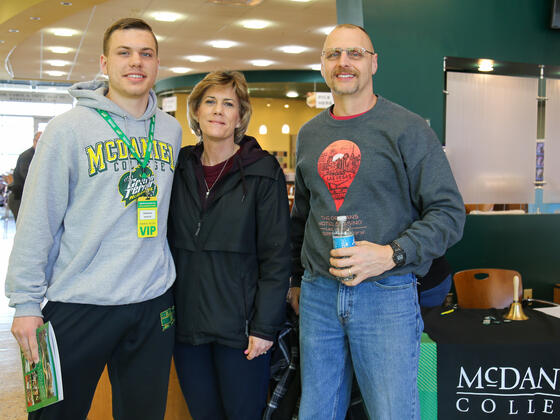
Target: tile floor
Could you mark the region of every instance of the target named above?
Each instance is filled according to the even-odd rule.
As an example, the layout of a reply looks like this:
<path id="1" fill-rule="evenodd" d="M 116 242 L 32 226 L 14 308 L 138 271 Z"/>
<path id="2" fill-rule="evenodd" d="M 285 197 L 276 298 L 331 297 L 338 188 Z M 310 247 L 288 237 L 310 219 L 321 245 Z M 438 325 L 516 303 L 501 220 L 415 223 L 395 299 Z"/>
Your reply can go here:
<path id="1" fill-rule="evenodd" d="M 4 287 L 9 255 L 11 250 L 15 231 L 15 225 L 12 217 L 6 220 L 2 219 L 0 225 L 0 419 L 5 420 L 22 420 L 27 419 L 23 389 L 23 382 L 21 370 L 21 361 L 17 344 L 10 332 L 11 323 L 13 315 L 13 309 L 8 307 L 8 300 L 5 296 Z M 3 212 L 3 208 L 0 208 L 0 212 Z"/>

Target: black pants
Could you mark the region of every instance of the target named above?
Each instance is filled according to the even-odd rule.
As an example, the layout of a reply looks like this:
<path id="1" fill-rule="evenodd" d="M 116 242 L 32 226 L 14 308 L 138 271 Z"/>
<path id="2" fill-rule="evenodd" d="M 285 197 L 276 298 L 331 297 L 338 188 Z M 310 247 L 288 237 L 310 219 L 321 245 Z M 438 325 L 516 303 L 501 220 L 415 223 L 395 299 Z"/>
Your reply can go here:
<path id="1" fill-rule="evenodd" d="M 190 412 L 194 420 L 261 420 L 265 408 L 270 372 L 270 354 L 262 355 L 250 361 L 246 359 L 242 349 L 237 349 L 217 344 L 189 345 L 181 343 L 176 343 L 174 356 L 175 364 L 180 384 Z"/>
<path id="2" fill-rule="evenodd" d="M 159 314 L 174 305 L 172 295 L 169 290 L 164 295 L 145 302 L 125 305 L 111 306 L 50 302 L 43 309 L 44 320 L 51 322 L 57 339 L 61 364 L 64 395 L 64 400 L 29 414 L 29 420 L 85 420 L 90 408 L 94 393 L 103 369 L 107 365 L 112 388 L 113 416 L 115 420 L 160 420 L 164 418 L 167 396 L 169 373 L 174 341 L 175 328 L 171 325 L 164 332 Z"/>

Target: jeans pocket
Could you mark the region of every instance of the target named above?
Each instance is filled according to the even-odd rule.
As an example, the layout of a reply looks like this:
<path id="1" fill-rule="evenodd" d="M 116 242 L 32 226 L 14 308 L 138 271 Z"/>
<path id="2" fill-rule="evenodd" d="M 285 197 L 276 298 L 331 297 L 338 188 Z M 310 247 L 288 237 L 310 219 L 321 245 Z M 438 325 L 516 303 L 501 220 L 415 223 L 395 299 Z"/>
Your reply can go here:
<path id="1" fill-rule="evenodd" d="M 374 282 L 374 285 L 380 288 L 388 290 L 397 290 L 409 288 L 415 285 L 415 280 L 413 274 L 407 274 L 405 275 L 398 275 L 390 276 L 380 280 Z"/>
<path id="2" fill-rule="evenodd" d="M 313 283 L 315 280 L 311 273 L 306 270 L 305 270 L 302 276 L 302 282 L 304 282 Z"/>

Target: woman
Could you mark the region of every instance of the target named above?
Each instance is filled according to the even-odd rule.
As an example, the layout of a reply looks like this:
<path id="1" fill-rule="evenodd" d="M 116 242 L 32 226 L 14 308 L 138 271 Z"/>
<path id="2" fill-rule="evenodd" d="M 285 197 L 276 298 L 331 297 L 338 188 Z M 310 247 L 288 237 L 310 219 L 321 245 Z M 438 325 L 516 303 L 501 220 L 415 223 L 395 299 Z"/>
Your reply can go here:
<path id="1" fill-rule="evenodd" d="M 188 115 L 191 128 L 201 141 L 197 145 L 184 147 L 180 153 L 176 169 L 170 206 L 168 235 L 177 270 L 175 297 L 177 324 L 176 346 L 174 356 L 180 383 L 191 414 L 195 420 L 210 419 L 259 419 L 265 406 L 269 375 L 270 347 L 285 318 L 285 300 L 290 272 L 289 229 L 289 213 L 284 174 L 275 158 L 261 149 L 256 140 L 245 134 L 251 115 L 251 109 L 246 81 L 240 72 L 212 72 L 196 85 L 188 100 Z"/>

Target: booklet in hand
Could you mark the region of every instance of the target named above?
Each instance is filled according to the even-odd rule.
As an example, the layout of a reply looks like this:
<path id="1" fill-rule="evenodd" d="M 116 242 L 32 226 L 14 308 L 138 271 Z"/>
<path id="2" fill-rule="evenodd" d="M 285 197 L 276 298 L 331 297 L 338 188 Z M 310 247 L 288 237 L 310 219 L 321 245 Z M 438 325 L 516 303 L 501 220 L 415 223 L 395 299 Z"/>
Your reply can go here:
<path id="1" fill-rule="evenodd" d="M 27 413 L 46 406 L 57 402 L 63 400 L 63 396 L 62 377 L 59 357 L 55 334 L 49 321 L 38 328 L 36 333 L 37 337 L 39 357 L 39 363 L 30 363 L 21 352 Z"/>

